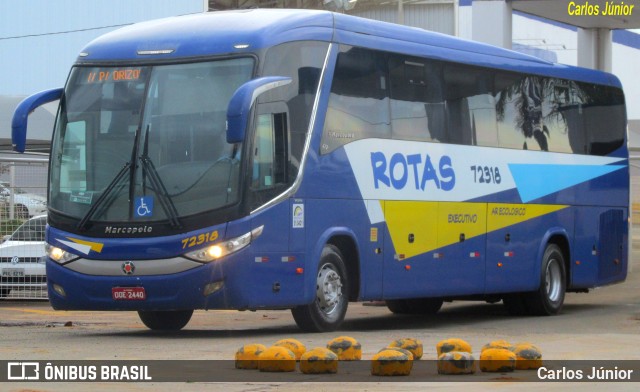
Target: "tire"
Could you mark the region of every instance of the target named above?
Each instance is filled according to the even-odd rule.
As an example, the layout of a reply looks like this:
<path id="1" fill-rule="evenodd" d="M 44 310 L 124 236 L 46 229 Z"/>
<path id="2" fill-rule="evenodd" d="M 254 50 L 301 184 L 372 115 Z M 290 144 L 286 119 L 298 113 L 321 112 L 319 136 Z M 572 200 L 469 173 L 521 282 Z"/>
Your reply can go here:
<path id="1" fill-rule="evenodd" d="M 11 291 L 11 289 L 9 288 L 3 288 L 1 289 L 0 290 L 0 298 L 8 297 Z"/>
<path id="2" fill-rule="evenodd" d="M 142 322 L 151 330 L 168 331 L 177 331 L 183 328 L 190 320 L 194 310 L 182 310 L 180 311 L 138 311 L 138 314 Z"/>
<path id="3" fill-rule="evenodd" d="M 395 314 L 415 314 L 432 315 L 437 313 L 441 308 L 444 301 L 439 298 L 417 298 L 415 299 L 387 300 L 386 303 L 390 311 Z"/>
<path id="4" fill-rule="evenodd" d="M 566 290 L 566 275 L 564 255 L 559 247 L 554 244 L 549 244 L 545 250 L 542 262 L 540 285 L 539 290 L 526 294 L 525 301 L 530 314 L 535 315 L 553 315 L 557 314 L 561 311 L 564 301 Z"/>
<path id="5" fill-rule="evenodd" d="M 413 314 L 412 310 L 409 304 L 408 300 L 402 299 L 397 300 L 389 300 L 385 301 L 388 308 L 392 313 L 397 314 Z"/>
<path id="6" fill-rule="evenodd" d="M 299 328 L 306 332 L 326 332 L 335 331 L 343 322 L 347 309 L 349 288 L 345 265 L 340 251 L 334 245 L 326 245 L 323 249 L 316 278 L 316 295 L 314 301 L 310 304 L 296 307 L 291 310 L 294 319 Z"/>

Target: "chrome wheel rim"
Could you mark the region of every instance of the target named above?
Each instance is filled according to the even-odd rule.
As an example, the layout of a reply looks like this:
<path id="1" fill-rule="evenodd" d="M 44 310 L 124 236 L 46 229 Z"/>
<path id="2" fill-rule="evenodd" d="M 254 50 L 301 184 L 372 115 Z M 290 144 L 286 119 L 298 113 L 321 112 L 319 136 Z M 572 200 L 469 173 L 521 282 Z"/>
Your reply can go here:
<path id="1" fill-rule="evenodd" d="M 326 263 L 320 269 L 317 278 L 317 303 L 320 309 L 325 315 L 330 316 L 336 313 L 339 308 L 342 295 L 342 284 L 340 276 L 331 264 Z"/>
<path id="2" fill-rule="evenodd" d="M 562 289 L 562 278 L 561 269 L 559 263 L 557 259 L 551 259 L 547 265 L 545 273 L 545 287 L 548 299 L 552 302 L 557 302 L 560 300 Z"/>

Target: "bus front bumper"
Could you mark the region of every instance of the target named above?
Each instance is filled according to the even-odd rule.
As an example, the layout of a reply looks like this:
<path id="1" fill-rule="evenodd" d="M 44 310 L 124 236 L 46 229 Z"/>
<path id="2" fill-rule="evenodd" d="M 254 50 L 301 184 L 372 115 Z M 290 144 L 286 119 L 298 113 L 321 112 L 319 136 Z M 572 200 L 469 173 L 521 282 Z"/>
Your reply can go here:
<path id="1" fill-rule="evenodd" d="M 261 309 L 291 307 L 307 300 L 301 296 L 304 285 L 302 277 L 295 275 L 294 268 L 286 263 L 256 263 L 242 251 L 223 261 L 202 264 L 190 269 L 174 273 L 150 275 L 138 274 L 138 268 L 129 275 L 120 270 L 120 275 L 94 275 L 78 272 L 47 258 L 46 268 L 49 299 L 53 308 L 59 310 L 176 310 L 199 309 Z M 121 269 L 127 269 L 125 262 L 113 261 Z M 281 281 L 282 290 L 273 291 L 274 284 L 279 286 Z M 134 265 L 138 265 L 140 261 L 133 261 Z"/>

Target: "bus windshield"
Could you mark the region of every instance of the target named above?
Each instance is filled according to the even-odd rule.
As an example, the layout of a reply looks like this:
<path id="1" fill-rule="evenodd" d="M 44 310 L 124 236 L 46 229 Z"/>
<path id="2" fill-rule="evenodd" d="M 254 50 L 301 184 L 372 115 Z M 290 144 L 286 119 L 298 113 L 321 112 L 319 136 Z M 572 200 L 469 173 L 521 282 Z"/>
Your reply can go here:
<path id="1" fill-rule="evenodd" d="M 77 67 L 73 69 L 62 100 L 52 146 L 50 198 L 50 208 L 84 222 L 169 221 L 177 224 L 178 218 L 220 208 L 238 202 L 240 146 L 226 143 L 226 109 L 231 96 L 240 85 L 251 79 L 254 68 L 254 58 L 236 58 L 197 63 L 128 67 Z"/>

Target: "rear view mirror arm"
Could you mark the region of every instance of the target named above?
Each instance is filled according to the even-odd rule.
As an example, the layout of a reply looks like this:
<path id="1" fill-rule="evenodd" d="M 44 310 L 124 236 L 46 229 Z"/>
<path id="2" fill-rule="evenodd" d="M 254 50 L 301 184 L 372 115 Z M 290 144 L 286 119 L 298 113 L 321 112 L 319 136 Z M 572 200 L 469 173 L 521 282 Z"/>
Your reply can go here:
<path id="1" fill-rule="evenodd" d="M 58 88 L 40 92 L 25 98 L 15 109 L 12 121 L 12 146 L 14 151 L 21 153 L 25 152 L 28 115 L 37 108 L 47 103 L 60 99 L 64 91 L 62 88 Z"/>

